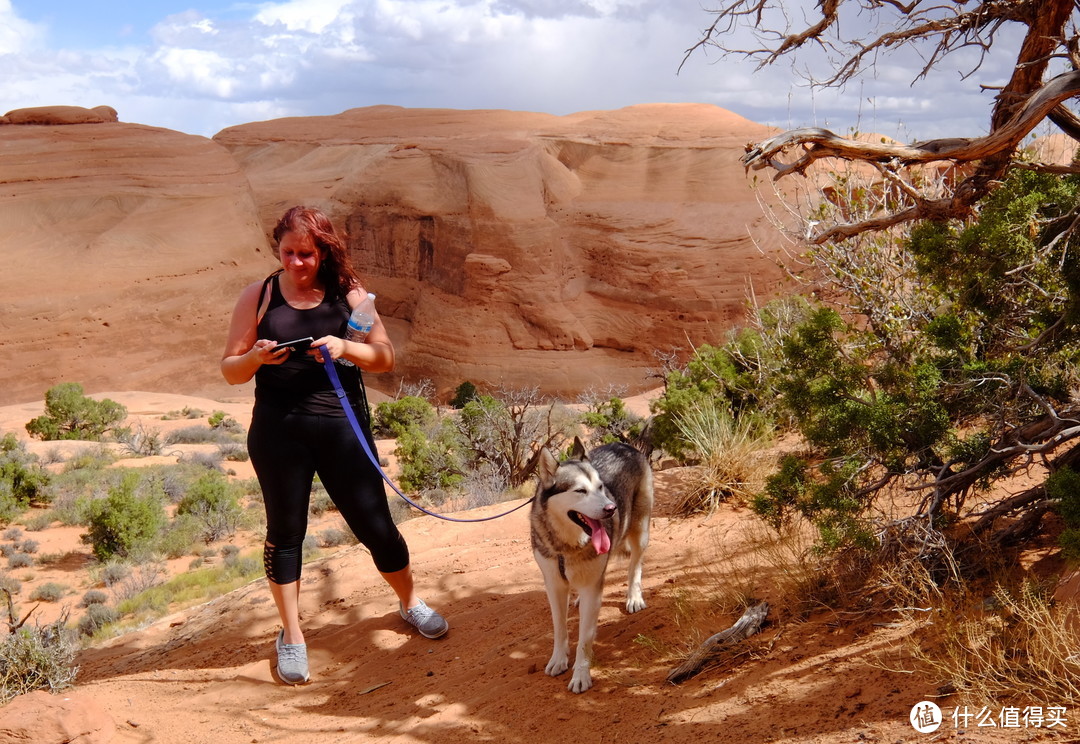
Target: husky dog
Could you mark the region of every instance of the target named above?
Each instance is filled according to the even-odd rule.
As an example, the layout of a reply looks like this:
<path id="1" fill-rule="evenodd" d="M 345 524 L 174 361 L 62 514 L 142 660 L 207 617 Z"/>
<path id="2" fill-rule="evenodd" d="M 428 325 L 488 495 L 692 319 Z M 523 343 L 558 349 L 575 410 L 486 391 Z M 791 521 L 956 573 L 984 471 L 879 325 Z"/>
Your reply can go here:
<path id="1" fill-rule="evenodd" d="M 592 687 L 590 665 L 602 596 L 603 582 L 610 551 L 628 548 L 630 555 L 626 612 L 633 613 L 645 608 L 641 584 L 642 558 L 648 542 L 653 495 L 653 476 L 646 457 L 625 443 L 600 446 L 587 455 L 580 440 L 576 438 L 569 459 L 560 463 L 545 447 L 538 460 L 539 480 L 530 518 L 532 550 L 543 575 L 554 627 L 553 652 L 544 671 L 554 677 L 568 670 L 569 643 L 567 625 L 570 589 L 578 595 L 579 617 L 578 645 L 569 690 L 578 694 Z"/>

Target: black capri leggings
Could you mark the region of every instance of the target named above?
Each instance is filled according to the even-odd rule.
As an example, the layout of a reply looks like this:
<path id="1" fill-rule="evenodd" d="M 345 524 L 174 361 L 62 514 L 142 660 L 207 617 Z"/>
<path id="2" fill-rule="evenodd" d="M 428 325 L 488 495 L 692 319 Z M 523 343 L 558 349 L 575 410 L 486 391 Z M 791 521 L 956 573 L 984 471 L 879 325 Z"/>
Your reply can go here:
<path id="1" fill-rule="evenodd" d="M 366 455 L 346 417 L 291 413 L 270 406 L 256 404 L 248 437 L 248 450 L 263 493 L 267 522 L 267 532 L 264 562 L 268 578 L 274 583 L 287 584 L 300 579 L 302 544 L 306 533 L 310 493 L 314 475 L 318 474 L 331 499 L 356 537 L 369 549 L 378 571 L 389 574 L 409 565 L 409 550 L 391 516 L 381 475 Z M 377 452 L 368 427 L 362 428 L 373 453 Z"/>

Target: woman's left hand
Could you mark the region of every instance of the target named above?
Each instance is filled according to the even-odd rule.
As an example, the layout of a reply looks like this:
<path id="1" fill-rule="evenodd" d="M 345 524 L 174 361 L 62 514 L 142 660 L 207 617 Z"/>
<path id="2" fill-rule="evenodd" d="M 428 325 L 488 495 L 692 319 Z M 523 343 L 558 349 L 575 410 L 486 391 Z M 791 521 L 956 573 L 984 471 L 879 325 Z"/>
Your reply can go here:
<path id="1" fill-rule="evenodd" d="M 338 337 L 329 335 L 318 338 L 311 343 L 311 352 L 315 359 L 320 363 L 325 363 L 320 347 L 325 346 L 330 355 L 331 359 L 338 359 L 345 353 L 345 340 Z"/>

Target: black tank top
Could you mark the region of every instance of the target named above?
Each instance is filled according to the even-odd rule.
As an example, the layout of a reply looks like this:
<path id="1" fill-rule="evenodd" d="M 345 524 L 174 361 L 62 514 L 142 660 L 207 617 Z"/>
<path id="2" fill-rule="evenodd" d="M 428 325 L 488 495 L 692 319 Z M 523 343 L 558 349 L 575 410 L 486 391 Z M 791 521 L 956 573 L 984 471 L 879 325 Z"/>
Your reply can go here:
<path id="1" fill-rule="evenodd" d="M 256 372 L 255 402 L 294 412 L 336 416 L 345 416 L 337 396 L 322 364 L 306 353 L 292 351 L 285 362 L 279 365 L 263 365 Z M 289 305 L 281 293 L 278 275 L 272 275 L 266 280 L 271 290 L 269 304 L 257 327 L 258 338 L 283 341 L 310 336 L 316 339 L 326 335 L 344 337 L 350 312 L 347 300 L 335 287 L 328 286 L 320 305 L 309 309 L 297 309 Z M 337 359 L 336 370 L 349 400 L 354 406 L 363 401 L 360 410 L 365 409 L 360 370 Z M 260 295 L 260 306 L 266 289 Z"/>

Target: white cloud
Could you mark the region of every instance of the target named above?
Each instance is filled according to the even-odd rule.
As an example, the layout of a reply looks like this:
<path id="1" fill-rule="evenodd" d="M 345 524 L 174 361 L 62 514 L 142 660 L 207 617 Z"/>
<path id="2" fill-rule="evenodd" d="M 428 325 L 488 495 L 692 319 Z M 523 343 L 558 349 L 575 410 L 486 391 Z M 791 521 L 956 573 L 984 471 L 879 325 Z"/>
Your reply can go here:
<path id="1" fill-rule="evenodd" d="M 979 92 L 978 83 L 999 84 L 1009 72 L 1016 39 L 999 34 L 1004 49 L 987 60 L 978 74 L 964 83 L 958 76 L 975 62 L 969 53 L 948 57 L 940 72 L 911 86 L 923 60 L 913 51 L 905 50 L 879 58 L 875 66 L 842 90 L 810 90 L 799 71 L 809 68 L 821 75 L 829 61 L 813 51 L 801 55 L 798 69 L 786 61 L 758 71 L 753 63 L 703 50 L 693 54 L 677 74 L 683 56 L 713 19 L 696 0 L 295 0 L 230 6 L 228 11 L 192 10 L 162 18 L 141 46 L 103 47 L 83 52 L 44 48 L 42 29 L 20 18 L 9 0 L 0 0 L 0 109 L 57 103 L 116 106 L 122 118 L 208 135 L 250 117 L 327 114 L 354 107 L 385 103 L 416 107 L 509 108 L 561 114 L 642 103 L 695 101 L 715 103 L 756 121 L 783 126 L 818 125 L 890 132 L 900 124 L 923 137 L 951 134 L 976 135 L 984 130 L 993 93 Z M 793 21 L 813 16 L 813 0 L 793 0 L 787 6 Z M 733 46 L 753 46 L 751 29 L 733 31 Z"/>
<path id="2" fill-rule="evenodd" d="M 19 54 L 35 46 L 43 37 L 44 33 L 42 28 L 19 17 L 15 12 L 10 0 L 0 0 L 0 60 L 6 55 Z"/>

